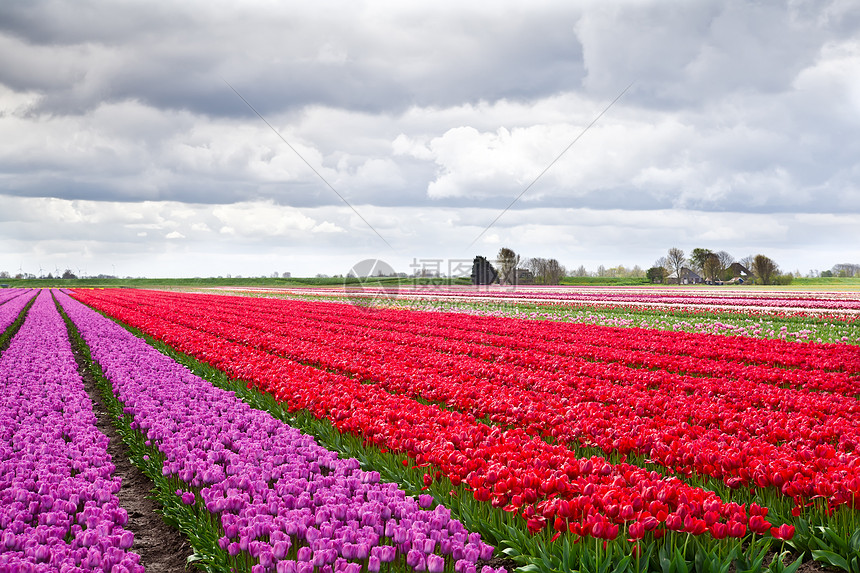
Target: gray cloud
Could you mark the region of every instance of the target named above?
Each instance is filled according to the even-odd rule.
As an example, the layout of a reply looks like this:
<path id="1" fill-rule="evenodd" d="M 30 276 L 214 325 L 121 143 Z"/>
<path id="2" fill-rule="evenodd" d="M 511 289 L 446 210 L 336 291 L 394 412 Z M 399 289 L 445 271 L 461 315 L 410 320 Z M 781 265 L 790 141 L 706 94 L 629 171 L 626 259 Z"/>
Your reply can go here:
<path id="1" fill-rule="evenodd" d="M 631 80 L 634 86 L 498 223 L 500 242 L 512 225 L 533 237 L 563 236 L 577 245 L 582 233 L 563 230 L 570 222 L 549 222 L 546 212 L 611 213 L 629 227 L 590 226 L 607 245 L 632 232 L 646 251 L 667 238 L 661 227 L 639 230 L 649 213 L 683 214 L 708 228 L 711 235 L 672 236 L 678 240 L 724 240 L 747 246 L 765 237 L 724 224 L 726 217 L 770 217 L 820 231 L 817 217 L 860 215 L 860 16 L 851 0 L 676 3 L 671 1 L 501 4 L 344 2 L 323 9 L 310 4 L 116 3 L 88 0 L 72 5 L 54 0 L 0 5 L 0 197 L 28 211 L 50 197 L 109 215 L 121 203 L 132 213 L 192 204 L 197 226 L 179 224 L 157 229 L 116 225 L 99 235 L 86 220 L 70 219 L 55 240 L 74 240 L 89 252 L 108 252 L 113 243 L 149 253 L 205 253 L 217 249 L 268 248 L 312 234 L 311 250 L 377 248 L 381 244 L 341 201 L 221 80 L 228 79 L 332 186 L 400 248 L 420 251 L 420 233 L 432 245 L 455 245 L 438 239 L 438 227 L 465 244 L 514 199 Z M 305 226 L 305 234 L 262 234 L 252 225 L 229 225 L 218 219 L 217 212 L 262 220 L 266 209 Z M 39 224 L 7 217 L 2 223 L 4 237 L 26 237 L 46 251 L 59 245 L 38 240 Z M 778 235 L 780 242 L 812 241 L 815 234 L 797 231 Z M 553 243 L 520 238 L 534 248 Z M 15 249 L 26 252 L 31 244 L 18 239 Z"/>
<path id="2" fill-rule="evenodd" d="M 92 2 L 73 7 L 50 2 L 0 7 L 6 53 L 19 52 L 24 58 L 5 58 L 0 81 L 18 90 L 43 89 L 48 92 L 39 109 L 55 112 L 78 111 L 110 101 L 134 98 L 159 108 L 187 109 L 206 114 L 247 116 L 247 111 L 226 92 L 219 74 L 246 91 L 261 111 L 269 113 L 316 105 L 377 112 L 403 109 L 411 105 L 455 105 L 464 101 L 522 98 L 579 87 L 583 74 L 581 47 L 573 29 L 578 14 L 552 2 L 523 10 L 502 5 L 495 9 L 456 9 L 444 3 L 414 10 L 395 5 L 344 3 L 321 10 L 305 5 L 262 6 L 252 3 L 227 7 L 207 3 L 115 5 Z"/>

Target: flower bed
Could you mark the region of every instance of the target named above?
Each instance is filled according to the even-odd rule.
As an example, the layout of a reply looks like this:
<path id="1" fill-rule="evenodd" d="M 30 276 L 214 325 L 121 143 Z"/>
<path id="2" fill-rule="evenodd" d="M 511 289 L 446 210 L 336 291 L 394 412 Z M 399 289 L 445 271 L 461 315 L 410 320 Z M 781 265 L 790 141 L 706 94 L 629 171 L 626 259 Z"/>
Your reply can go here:
<path id="1" fill-rule="evenodd" d="M 59 300 L 85 340 L 128 415 L 133 418 L 132 427 L 144 434 L 162 463 L 163 476 L 176 481 L 177 493 L 186 504 L 199 506 L 201 518 L 213 520 L 222 533 L 217 543 L 230 556 L 229 565 L 255 571 L 347 571 L 378 571 L 381 565 L 395 561 L 417 570 L 473 572 L 478 559 L 491 557 L 493 550 L 474 533 L 469 533 L 443 506 L 435 506 L 429 495 L 415 500 L 392 484 L 381 483 L 377 472 L 360 470 L 355 459 L 343 459 L 266 413 L 248 407 L 232 393 L 217 389 L 110 321 L 62 294 Z"/>
<path id="2" fill-rule="evenodd" d="M 1 335 L 17 319 L 21 312 L 35 295 L 35 291 L 28 289 L 15 289 L 10 293 L 2 293 L 3 298 L 0 301 L 0 332 Z"/>
<path id="3" fill-rule="evenodd" d="M 30 310 L 24 323 L 0 358 L 0 535 L 0 571 L 49 571 L 68 570 L 142 572 L 138 555 L 129 551 L 134 535 L 123 528 L 129 516 L 118 504 L 115 494 L 120 489 L 120 479 L 113 474 L 114 468 L 106 449 L 108 438 L 97 430 L 91 403 L 77 369 L 65 326 L 48 291 L 41 291 Z"/>
<path id="4" fill-rule="evenodd" d="M 225 341 L 263 352 L 255 362 L 232 372 L 257 382 L 294 404 L 303 402 L 304 385 L 294 388 L 261 369 L 269 353 L 373 383 L 394 394 L 442 403 L 472 416 L 456 422 L 470 425 L 475 417 L 565 444 L 600 447 L 604 452 L 637 453 L 682 475 L 698 474 L 723 480 L 729 487 L 773 487 L 796 502 L 798 510 L 816 498 L 827 498 L 831 509 L 860 502 L 860 472 L 856 450 L 860 444 L 860 412 L 856 399 L 831 391 L 857 388 L 860 348 L 844 345 L 800 345 L 778 341 L 752 341 L 746 361 L 737 360 L 743 340 L 648 331 L 389 311 L 372 316 L 348 306 L 158 293 L 124 293 L 100 293 L 99 302 L 124 320 L 151 326 L 186 348 L 174 330 L 183 327 L 215 335 L 214 345 Z M 495 504 L 522 506 L 514 485 L 494 491 Z M 679 371 L 689 362 L 699 369 L 697 377 L 659 369 L 674 360 Z M 705 361 L 716 363 L 716 375 L 703 376 Z M 224 357 L 212 358 L 227 366 L 232 350 L 225 348 Z M 592 362 L 568 354 L 582 354 L 603 361 Z M 545 352 L 524 350 L 531 343 Z M 338 421 L 336 412 L 319 414 Z M 155 317 L 170 317 L 167 323 L 156 323 Z M 798 352 L 788 354 L 785 346 L 794 346 Z M 826 386 L 830 392 L 809 391 Z M 716 355 L 736 358 L 718 361 Z M 368 429 L 352 429 L 366 436 Z"/>
<path id="5" fill-rule="evenodd" d="M 384 389 L 268 354 L 254 347 L 251 339 L 247 346 L 166 320 L 182 313 L 179 306 L 161 312 L 106 304 L 106 293 L 76 293 L 80 298 L 107 310 L 125 322 L 138 327 L 182 351 L 200 358 L 238 378 L 249 380 L 288 403 L 291 410 L 308 410 L 318 417 L 330 419 L 340 430 L 361 436 L 380 447 L 405 452 L 419 464 L 433 464 L 455 484 L 468 483 L 476 499 L 521 512 L 533 532 L 549 526 L 559 532 L 570 531 L 578 535 L 613 539 L 623 534 L 633 540 L 646 535 L 660 537 L 668 531 L 708 533 L 718 538 L 745 536 L 749 530 L 781 537 L 790 533 L 771 528 L 764 509 L 723 502 L 717 495 L 629 464 L 612 464 L 601 458 L 578 459 L 575 453 L 563 446 L 549 444 L 516 428 L 504 430 L 477 422 L 473 416 L 419 403 L 406 397 L 388 393 Z M 188 297 L 182 309 L 193 305 L 194 297 Z M 142 300 L 141 293 L 130 293 L 126 296 Z"/>

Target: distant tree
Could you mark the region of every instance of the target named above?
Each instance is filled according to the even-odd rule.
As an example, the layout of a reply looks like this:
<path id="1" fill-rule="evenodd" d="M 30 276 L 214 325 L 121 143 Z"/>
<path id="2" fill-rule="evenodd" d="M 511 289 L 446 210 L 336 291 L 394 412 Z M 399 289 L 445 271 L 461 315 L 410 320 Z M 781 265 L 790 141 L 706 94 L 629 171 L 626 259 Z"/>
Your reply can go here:
<path id="1" fill-rule="evenodd" d="M 822 271 L 820 275 L 823 278 L 829 278 L 834 276 L 832 271 L 830 270 L 824 270 L 826 271 Z"/>
<path id="2" fill-rule="evenodd" d="M 623 265 L 618 265 L 618 266 L 606 269 L 606 276 L 612 278 L 622 278 L 626 276 L 628 271 Z"/>
<path id="3" fill-rule="evenodd" d="M 640 265 L 634 265 L 634 267 L 630 270 L 629 275 L 632 278 L 644 278 L 645 276 L 645 271 L 638 266 Z"/>
<path id="4" fill-rule="evenodd" d="M 559 284 L 561 278 L 565 276 L 566 270 L 554 257 L 546 262 L 544 278 L 544 284 L 553 285 Z"/>
<path id="5" fill-rule="evenodd" d="M 706 279 L 713 281 L 717 280 L 721 274 L 721 266 L 719 258 L 714 252 L 708 252 L 701 269 Z"/>
<path id="6" fill-rule="evenodd" d="M 539 257 L 534 257 L 527 259 L 523 262 L 523 266 L 527 269 L 534 275 L 536 283 L 542 284 L 545 278 L 547 262 L 547 259 Z"/>
<path id="7" fill-rule="evenodd" d="M 711 250 L 702 248 L 694 248 L 691 254 L 689 261 L 695 271 L 706 274 L 705 267 L 709 257 L 714 253 Z"/>
<path id="8" fill-rule="evenodd" d="M 473 262 L 471 277 L 472 283 L 474 285 L 485 285 L 494 284 L 498 279 L 498 273 L 490 262 L 484 256 L 476 256 Z"/>
<path id="9" fill-rule="evenodd" d="M 844 277 L 854 277 L 860 275 L 860 265 L 847 263 L 835 264 L 831 269 L 833 276 Z"/>
<path id="10" fill-rule="evenodd" d="M 718 251 L 716 255 L 719 261 L 719 267 L 720 269 L 719 274 L 723 279 L 727 280 L 731 278 L 731 276 L 727 276 L 728 269 L 735 261 L 732 255 L 725 251 Z"/>
<path id="11" fill-rule="evenodd" d="M 753 272 L 754 258 L 756 258 L 752 255 L 748 255 L 740 260 L 741 261 L 737 261 L 748 270 Z"/>
<path id="12" fill-rule="evenodd" d="M 571 271 L 569 276 L 576 277 L 588 277 L 589 273 L 584 265 L 580 265 L 577 269 Z"/>
<path id="13" fill-rule="evenodd" d="M 289 272 L 283 272 L 281 275 L 282 278 L 291 278 L 291 273 Z"/>
<path id="14" fill-rule="evenodd" d="M 596 276 L 599 277 L 607 277 L 608 273 L 603 264 L 599 265 L 596 272 Z"/>
<path id="15" fill-rule="evenodd" d="M 511 249 L 504 247 L 498 252 L 497 260 L 499 267 L 499 282 L 504 285 L 516 283 L 516 270 L 521 258 Z"/>
<path id="16" fill-rule="evenodd" d="M 77 279 L 77 276 L 69 269 L 65 269 L 62 275 L 62 279 Z"/>
<path id="17" fill-rule="evenodd" d="M 646 272 L 646 277 L 650 283 L 661 283 L 665 280 L 666 274 L 666 269 L 662 266 L 656 266 L 649 268 Z"/>
<path id="18" fill-rule="evenodd" d="M 11 278 L 9 272 L 7 271 L 0 271 L 0 279 L 7 279 Z"/>
<path id="19" fill-rule="evenodd" d="M 565 276 L 567 270 L 555 259 L 547 259 L 539 257 L 534 257 L 526 260 L 522 265 L 527 269 L 532 272 L 538 284 L 555 285 L 559 284 L 561 278 Z"/>
<path id="20" fill-rule="evenodd" d="M 752 270 L 760 282 L 762 284 L 766 285 L 771 284 L 772 279 L 777 275 L 779 271 L 778 267 L 774 261 L 768 257 L 761 254 L 759 254 L 754 257 Z"/>
<path id="21" fill-rule="evenodd" d="M 680 284 L 682 270 L 686 262 L 684 251 L 675 247 L 671 247 L 668 252 L 666 259 L 667 268 L 674 273 Z"/>

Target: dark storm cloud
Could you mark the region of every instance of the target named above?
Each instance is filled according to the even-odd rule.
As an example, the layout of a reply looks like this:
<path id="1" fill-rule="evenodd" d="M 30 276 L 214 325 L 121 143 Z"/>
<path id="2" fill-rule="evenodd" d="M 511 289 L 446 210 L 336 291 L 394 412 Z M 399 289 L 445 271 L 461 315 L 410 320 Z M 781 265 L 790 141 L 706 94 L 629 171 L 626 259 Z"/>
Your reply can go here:
<path id="1" fill-rule="evenodd" d="M 6 57 L 0 81 L 17 90 L 45 90 L 39 110 L 55 113 L 76 113 L 108 101 L 135 99 L 160 108 L 186 109 L 211 115 L 249 116 L 219 78 L 224 76 L 247 96 L 262 113 L 273 113 L 313 104 L 375 112 L 401 110 L 409 106 L 449 106 L 471 101 L 523 98 L 580 87 L 583 76 L 581 47 L 573 31 L 576 15 L 555 5 L 527 11 L 509 9 L 451 12 L 442 7 L 411 14 L 395 8 L 389 13 L 373 14 L 366 8 L 346 4 L 325 13 L 295 6 L 266 11 L 253 4 L 243 8 L 186 4 L 171 8 L 157 4 L 43 3 L 8 3 L 0 7 L 0 30 L 24 58 Z M 27 66 L 26 59 L 40 60 L 39 66 Z M 64 62 L 63 52 L 75 56 Z"/>
<path id="2" fill-rule="evenodd" d="M 105 2 L 86 0 L 71 3 L 60 0 L 33 0 L 26 2 L 5 2 L 0 9 L 0 30 L 29 43 L 45 46 L 61 46 L 92 43 L 108 45 L 120 45 L 173 28 L 187 27 L 191 24 L 190 13 L 154 3 Z"/>

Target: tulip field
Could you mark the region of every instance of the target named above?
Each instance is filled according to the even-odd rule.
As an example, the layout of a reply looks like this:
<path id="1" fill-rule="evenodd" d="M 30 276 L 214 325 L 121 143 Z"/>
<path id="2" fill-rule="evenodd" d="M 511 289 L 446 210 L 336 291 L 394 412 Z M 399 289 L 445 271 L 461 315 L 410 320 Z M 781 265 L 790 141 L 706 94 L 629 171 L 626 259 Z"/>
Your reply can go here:
<path id="1" fill-rule="evenodd" d="M 427 495 L 409 497 L 396 484 L 381 482 L 379 472 L 360 469 L 357 459 L 344 459 L 267 413 L 249 408 L 232 393 L 214 387 L 102 315 L 58 292 L 54 296 L 109 382 L 130 436 L 137 435 L 143 462 L 157 466 L 163 484 L 189 509 L 180 517 L 199 545 L 194 562 L 206 570 L 278 572 L 411 570 L 475 572 L 478 560 L 490 558 L 494 550 Z M 0 438 L 3 507 L 0 511 L 0 571 L 144 571 L 139 556 L 132 552 L 133 536 L 122 528 L 129 518 L 114 496 L 121 484 L 105 451 L 106 437 L 94 428 L 93 409 L 77 371 L 66 326 L 49 291 L 40 292 L 0 362 L 5 391 L 0 406 L 3 428 Z M 505 570 L 484 566 L 483 573 Z"/>
<path id="2" fill-rule="evenodd" d="M 677 305 L 670 297 L 696 298 L 703 315 L 725 306 L 742 321 L 764 313 L 795 314 L 820 326 L 831 320 L 839 337 L 831 343 L 787 336 L 719 335 L 694 329 L 605 326 L 592 320 L 552 319 L 552 305 L 579 304 L 583 294 L 559 290 L 520 293 L 525 305 L 546 304 L 541 316 L 474 312 L 474 306 L 436 312 L 405 309 L 398 303 L 374 310 L 321 292 L 274 297 L 116 289 L 0 291 L 0 378 L 5 386 L 0 403 L 0 570 L 144 571 L 115 494 L 122 479 L 106 454 L 72 350 L 84 357 L 134 462 L 154 480 L 166 519 L 180 529 L 195 549 L 189 565 L 209 571 L 433 571 L 455 573 L 527 571 L 706 573 L 833 570 L 860 573 L 860 345 L 855 336 L 860 300 L 847 293 L 781 294 L 725 300 L 696 292 L 599 294 L 613 304 Z M 511 293 L 474 293 L 474 297 L 512 297 Z"/>

